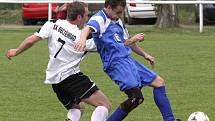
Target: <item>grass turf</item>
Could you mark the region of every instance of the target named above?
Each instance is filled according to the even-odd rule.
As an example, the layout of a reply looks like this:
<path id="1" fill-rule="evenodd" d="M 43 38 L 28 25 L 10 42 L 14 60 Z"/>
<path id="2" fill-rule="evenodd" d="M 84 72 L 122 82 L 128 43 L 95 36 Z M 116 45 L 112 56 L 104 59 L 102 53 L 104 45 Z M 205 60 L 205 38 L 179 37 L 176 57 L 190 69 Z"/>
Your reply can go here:
<path id="1" fill-rule="evenodd" d="M 128 28 L 132 34 L 143 32 L 145 33 L 145 41 L 140 44 L 145 50 L 155 56 L 157 64 L 154 70 L 166 80 L 166 90 L 174 112 L 176 117 L 180 118 L 185 121 L 192 112 L 199 111 L 205 112 L 209 117 L 211 121 L 215 120 L 215 103 L 214 105 L 215 95 L 214 91 L 215 85 L 215 62 L 215 58 L 214 54 L 215 50 L 215 38 L 214 36 L 215 28 L 205 27 L 204 32 L 200 35 L 197 28 L 185 28 L 161 30 L 156 30 L 152 27 L 140 26 L 130 26 Z M 37 26 L 36 28 L 22 28 L 10 29 L 0 28 L 0 110 L 0 121 L 63 121 L 67 112 L 58 101 L 50 85 L 43 84 L 47 62 L 48 62 L 47 41 L 43 41 L 38 43 L 33 47 L 24 53 L 16 57 L 11 61 L 7 60 L 4 55 L 8 48 L 16 48 L 23 39 L 37 30 Z M 111 101 L 113 106 L 113 110 L 127 97 L 119 91 L 117 86 L 102 72 L 102 66 L 99 57 L 96 53 L 90 53 L 81 64 L 81 68 L 83 72 L 91 77 L 108 97 Z M 162 119 L 161 115 L 154 103 L 152 93 L 152 88 L 148 87 L 143 87 L 142 92 L 144 93 L 145 99 L 144 103 L 128 115 L 125 121 L 161 121 Z M 86 106 L 86 110 L 80 121 L 88 121 L 93 110 L 92 106 Z M 132 56 L 149 67 L 149 64 L 142 58 L 134 54 Z"/>

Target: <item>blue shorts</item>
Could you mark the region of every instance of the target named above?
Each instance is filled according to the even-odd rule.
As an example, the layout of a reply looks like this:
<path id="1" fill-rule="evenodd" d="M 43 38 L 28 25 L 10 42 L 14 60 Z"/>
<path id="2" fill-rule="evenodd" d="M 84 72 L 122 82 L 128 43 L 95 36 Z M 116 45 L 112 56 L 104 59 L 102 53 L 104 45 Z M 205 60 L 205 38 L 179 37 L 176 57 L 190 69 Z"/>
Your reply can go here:
<path id="1" fill-rule="evenodd" d="M 121 91 L 124 91 L 128 89 L 135 88 L 141 88 L 144 86 L 148 86 L 157 76 L 157 74 L 151 70 L 150 70 L 142 64 L 141 64 L 137 61 L 129 57 L 127 58 L 121 58 L 116 61 L 112 62 L 111 66 L 106 70 L 105 71 L 111 79 L 115 81 L 115 82 L 119 87 Z"/>

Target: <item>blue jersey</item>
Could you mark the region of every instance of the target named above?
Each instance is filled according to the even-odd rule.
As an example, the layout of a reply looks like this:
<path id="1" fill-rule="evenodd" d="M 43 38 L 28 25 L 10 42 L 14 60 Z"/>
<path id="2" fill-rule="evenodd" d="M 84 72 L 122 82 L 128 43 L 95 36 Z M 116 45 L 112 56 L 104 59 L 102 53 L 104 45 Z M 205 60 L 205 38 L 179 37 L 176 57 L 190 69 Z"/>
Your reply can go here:
<path id="1" fill-rule="evenodd" d="M 97 47 L 97 51 L 98 51 L 102 60 L 104 68 L 102 69 L 106 70 L 110 66 L 112 62 L 120 58 L 128 57 L 132 52 L 131 48 L 129 46 L 125 46 L 124 44 L 125 40 L 129 38 L 128 32 L 124 25 L 120 19 L 117 21 L 112 21 L 109 17 L 108 19 L 107 15 L 104 10 L 101 10 L 91 18 L 87 24 L 87 26 L 88 26 L 94 30 L 94 31 L 92 35 L 94 39 L 95 43 Z"/>
<path id="2" fill-rule="evenodd" d="M 87 26 L 88 26 L 94 30 L 93 34 L 92 35 L 95 43 L 97 47 L 97 50 L 99 53 L 103 63 L 103 68 L 110 78 L 115 81 L 115 82 L 119 87 L 122 91 L 133 88 L 140 88 L 143 86 L 149 85 L 156 77 L 156 73 L 150 70 L 146 67 L 138 62 L 134 59 L 130 58 L 129 56 L 132 52 L 131 48 L 129 46 L 125 46 L 124 41 L 129 38 L 129 36 L 127 30 L 124 25 L 120 19 L 117 21 L 111 21 L 111 19 L 107 17 L 107 15 L 104 10 L 101 10 L 91 18 L 87 24 Z"/>

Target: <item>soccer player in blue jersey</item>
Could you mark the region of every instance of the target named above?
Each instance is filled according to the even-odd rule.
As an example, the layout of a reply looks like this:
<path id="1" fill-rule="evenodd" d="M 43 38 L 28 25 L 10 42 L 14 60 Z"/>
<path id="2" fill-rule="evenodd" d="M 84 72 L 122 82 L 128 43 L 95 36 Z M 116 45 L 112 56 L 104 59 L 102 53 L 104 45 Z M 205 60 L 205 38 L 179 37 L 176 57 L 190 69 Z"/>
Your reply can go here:
<path id="1" fill-rule="evenodd" d="M 128 98 L 123 102 L 120 105 L 106 121 L 122 121 L 128 114 L 130 112 L 143 102 L 144 98 L 140 89 L 144 86 L 150 86 L 154 88 L 153 92 L 154 96 L 154 100 L 159 109 L 162 114 L 164 121 L 180 121 L 179 119 L 175 119 L 171 107 L 170 103 L 166 95 L 165 87 L 165 83 L 163 79 L 158 75 L 154 72 L 138 62 L 134 59 L 128 56 L 132 53 L 132 51 L 146 59 L 153 67 L 155 63 L 154 57 L 150 55 L 144 51 L 138 46 L 137 42 L 144 40 L 144 34 L 142 33 L 137 34 L 132 37 L 130 37 L 126 28 L 120 19 L 123 12 L 126 4 L 126 0 L 105 0 L 105 8 L 93 16 L 88 22 L 86 27 L 82 31 L 81 35 L 80 40 L 75 46 L 79 51 L 84 50 L 87 36 L 90 34 L 92 34 L 103 64 L 103 69 L 112 80 L 119 86 L 120 90 L 127 94 Z"/>

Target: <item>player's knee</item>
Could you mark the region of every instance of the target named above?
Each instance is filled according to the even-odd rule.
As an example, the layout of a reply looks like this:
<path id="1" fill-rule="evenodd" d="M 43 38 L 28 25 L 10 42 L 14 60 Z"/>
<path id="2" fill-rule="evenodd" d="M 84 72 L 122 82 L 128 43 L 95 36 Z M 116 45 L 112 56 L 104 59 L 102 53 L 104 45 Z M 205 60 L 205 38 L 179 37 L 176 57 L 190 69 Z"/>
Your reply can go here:
<path id="1" fill-rule="evenodd" d="M 130 89 L 132 90 L 128 90 L 124 92 L 128 95 L 128 99 L 122 103 L 121 103 L 120 107 L 123 108 L 121 109 L 128 113 L 130 112 L 137 107 L 142 103 L 143 103 L 144 99 L 144 98 L 140 89 Z"/>
<path id="2" fill-rule="evenodd" d="M 102 106 L 107 108 L 110 113 L 112 106 L 111 108 L 111 103 L 108 99 L 108 98 L 103 94 L 104 93 L 99 90 L 97 91 L 89 98 L 88 99 L 84 99 L 84 101 L 85 101 L 89 104 L 90 104 L 96 107 L 98 106 Z"/>
<path id="3" fill-rule="evenodd" d="M 157 76 L 155 80 L 151 83 L 151 86 L 155 88 L 163 86 L 165 86 L 165 80 L 159 76 Z"/>
<path id="4" fill-rule="evenodd" d="M 121 104 L 120 106 L 122 110 L 126 112 L 127 113 L 131 112 L 131 111 L 137 107 L 142 103 L 143 103 L 144 99 L 143 97 L 133 97 L 128 99 L 122 103 Z"/>
<path id="5" fill-rule="evenodd" d="M 158 80 L 159 86 L 164 86 L 165 84 L 165 80 L 163 78 L 159 77 Z"/>
<path id="6" fill-rule="evenodd" d="M 141 94 L 141 96 L 129 98 L 130 102 L 132 105 L 133 106 L 136 108 L 138 106 L 143 103 L 144 99 L 144 98 Z"/>

